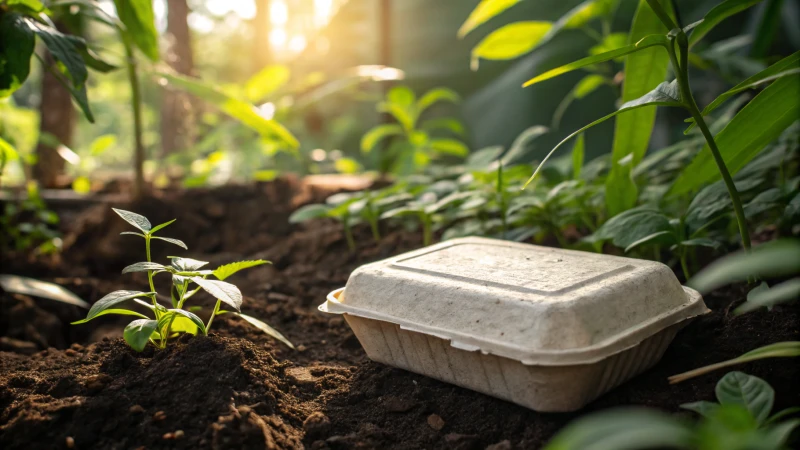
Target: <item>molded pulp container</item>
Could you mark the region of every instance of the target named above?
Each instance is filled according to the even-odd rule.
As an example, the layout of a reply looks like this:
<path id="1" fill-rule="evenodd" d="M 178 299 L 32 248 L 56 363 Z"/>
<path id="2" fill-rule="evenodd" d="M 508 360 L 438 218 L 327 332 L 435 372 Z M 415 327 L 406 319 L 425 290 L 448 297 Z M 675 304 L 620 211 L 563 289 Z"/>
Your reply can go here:
<path id="1" fill-rule="evenodd" d="M 352 273 L 345 288 L 332 292 L 319 310 L 343 315 L 371 359 L 523 405 L 540 412 L 574 411 L 656 363 L 676 334 L 689 320 L 708 311 L 698 292 L 681 286 L 671 269 L 657 262 L 536 246 L 482 238 L 468 238 L 452 240 L 361 267 Z"/>

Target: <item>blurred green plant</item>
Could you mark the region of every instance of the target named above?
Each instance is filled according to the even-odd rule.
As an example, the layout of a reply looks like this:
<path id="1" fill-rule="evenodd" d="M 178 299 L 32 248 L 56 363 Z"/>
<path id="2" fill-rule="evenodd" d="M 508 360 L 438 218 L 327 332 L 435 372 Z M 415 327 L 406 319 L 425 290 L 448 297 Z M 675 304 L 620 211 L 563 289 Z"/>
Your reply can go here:
<path id="1" fill-rule="evenodd" d="M 61 252 L 61 240 L 58 228 L 60 220 L 58 215 L 47 207 L 39 194 L 36 183 L 30 182 L 27 186 L 24 198 L 17 201 L 10 199 L 4 202 L 3 212 L 0 216 L 0 251 L 6 252 L 13 251 L 24 252 L 32 249 L 36 254 L 45 255 Z"/>

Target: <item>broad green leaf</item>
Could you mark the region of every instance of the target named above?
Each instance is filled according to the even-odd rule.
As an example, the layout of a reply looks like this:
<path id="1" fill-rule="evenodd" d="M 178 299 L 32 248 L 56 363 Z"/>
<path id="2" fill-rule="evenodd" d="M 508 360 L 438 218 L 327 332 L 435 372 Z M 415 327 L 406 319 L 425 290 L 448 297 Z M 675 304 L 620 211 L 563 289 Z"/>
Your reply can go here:
<path id="1" fill-rule="evenodd" d="M 462 135 L 464 132 L 464 126 L 457 119 L 446 117 L 441 118 L 436 118 L 423 121 L 420 127 L 423 131 L 430 132 L 437 130 L 446 130 L 458 135 Z"/>
<path id="2" fill-rule="evenodd" d="M 153 270 L 164 270 L 167 268 L 161 264 L 150 262 L 140 262 L 127 266 L 122 270 L 122 274 L 130 273 L 135 272 L 143 272 Z"/>
<path id="3" fill-rule="evenodd" d="M 340 158 L 334 161 L 334 166 L 337 172 L 344 174 L 355 174 L 361 172 L 363 169 L 362 165 L 356 160 L 352 158 Z"/>
<path id="4" fill-rule="evenodd" d="M 0 287 L 3 291 L 48 299 L 89 309 L 90 305 L 70 291 L 59 285 L 31 278 L 8 274 L 0 274 Z"/>
<path id="5" fill-rule="evenodd" d="M 174 219 L 167 222 L 157 225 L 150 230 L 151 235 L 176 221 L 178 219 Z"/>
<path id="6" fill-rule="evenodd" d="M 800 104 L 797 100 L 800 96 L 800 77 L 783 77 L 772 83 L 761 92 L 740 111 L 714 139 L 731 174 L 735 174 L 751 160 L 769 143 L 775 139 L 800 116 Z M 670 189 L 668 195 L 680 195 L 690 192 L 702 185 L 722 178 L 707 143 L 691 163 L 683 170 Z"/>
<path id="7" fill-rule="evenodd" d="M 109 63 L 103 60 L 84 44 L 76 44 L 76 49 L 80 54 L 86 66 L 96 71 L 103 73 L 107 73 L 118 69 L 119 67 Z"/>
<path id="8" fill-rule="evenodd" d="M 265 264 L 272 264 L 268 261 L 260 259 L 258 260 L 238 261 L 220 266 L 213 271 L 213 275 L 220 280 L 224 280 L 239 271 L 249 268 Z"/>
<path id="9" fill-rule="evenodd" d="M 670 83 L 665 82 L 656 87 L 655 89 L 644 96 L 634 100 L 624 103 L 618 110 L 587 125 L 569 135 L 557 144 L 546 156 L 539 165 L 534 173 L 523 188 L 529 184 L 536 176 L 546 162 L 554 153 L 563 144 L 573 137 L 592 127 L 621 113 L 649 106 L 681 106 L 676 80 Z"/>
<path id="10" fill-rule="evenodd" d="M 198 316 L 193 313 L 186 310 L 180 309 L 169 309 L 169 312 L 181 316 L 186 319 L 187 319 L 198 329 L 204 334 L 206 334 L 206 328 L 204 323 Z M 182 331 L 187 330 L 187 332 L 191 332 L 191 327 L 184 327 L 180 330 L 173 328 L 173 331 Z M 175 321 L 173 321 L 173 326 L 175 325 Z"/>
<path id="11" fill-rule="evenodd" d="M 693 30 L 689 38 L 689 47 L 691 48 L 698 42 L 712 29 L 724 20 L 731 16 L 747 9 L 761 2 L 763 0 L 726 0 L 713 8 L 705 15 L 703 19 Z"/>
<path id="12" fill-rule="evenodd" d="M 477 70 L 481 58 L 489 60 L 504 60 L 516 58 L 532 51 L 552 28 L 552 24 L 548 22 L 536 21 L 522 21 L 506 25 L 492 32 L 472 49 L 471 60 L 471 70 Z"/>
<path id="13" fill-rule="evenodd" d="M 425 93 L 416 103 L 417 114 L 420 114 L 437 102 L 445 101 L 454 103 L 458 103 L 460 101 L 460 97 L 454 90 L 447 88 L 434 88 Z"/>
<path id="14" fill-rule="evenodd" d="M 613 164 L 605 183 L 605 203 L 609 215 L 617 215 L 632 208 L 636 205 L 639 193 L 638 188 L 632 176 L 632 167 L 633 155 L 630 154 Z"/>
<path id="15" fill-rule="evenodd" d="M 768 417 L 772 409 L 774 398 L 774 391 L 770 385 L 760 378 L 740 372 L 730 372 L 723 377 L 717 384 L 715 391 L 720 404 L 736 404 L 744 406 L 756 419 L 759 424 L 762 424 Z"/>
<path id="16" fill-rule="evenodd" d="M 285 337 L 279 332 L 264 322 L 255 318 L 251 316 L 239 313 L 238 316 L 265 333 L 266 334 L 283 343 L 289 347 L 294 350 L 295 348 L 293 344 Z"/>
<path id="17" fill-rule="evenodd" d="M 687 284 L 696 290 L 706 293 L 725 285 L 753 277 L 777 277 L 789 275 L 800 272 L 800 241 L 785 239 L 769 242 L 755 247 L 749 252 L 740 251 L 726 256 L 717 260 L 699 273 Z"/>
<path id="18" fill-rule="evenodd" d="M 475 7 L 466 20 L 459 29 L 457 34 L 459 38 L 462 38 L 479 26 L 506 10 L 521 0 L 481 0 L 481 2 Z"/>
<path id="19" fill-rule="evenodd" d="M 734 312 L 736 315 L 752 311 L 759 308 L 773 306 L 781 303 L 793 301 L 800 299 L 800 278 L 795 278 L 764 290 L 760 290 L 752 295 L 748 295 L 747 302 L 738 307 Z"/>
<path id="20" fill-rule="evenodd" d="M 580 418 L 565 426 L 542 450 L 635 450 L 647 448 L 689 448 L 693 438 L 691 428 L 682 422 L 664 413 L 642 408 L 626 408 L 597 412 Z"/>
<path id="21" fill-rule="evenodd" d="M 645 50 L 631 54 L 626 57 L 624 68 L 624 80 L 622 88 L 622 101 L 627 102 L 644 96 L 665 80 L 670 61 L 668 53 L 660 48 L 650 48 Z M 631 167 L 637 166 L 644 156 L 647 150 L 655 121 L 656 108 L 637 109 L 616 119 L 612 151 L 612 169 L 620 160 L 628 155 L 632 155 Z M 640 0 L 629 36 L 629 43 L 634 43 L 651 35 L 665 31 L 664 26 L 646 0 Z M 661 4 L 671 9 L 671 0 L 661 0 Z M 678 90 L 676 86 L 674 97 L 679 100 Z"/>
<path id="22" fill-rule="evenodd" d="M 585 134 L 580 134 L 577 138 L 575 143 L 573 147 L 571 159 L 572 165 L 572 176 L 574 180 L 580 179 L 581 172 L 583 167 L 584 160 L 585 146 Z"/>
<path id="23" fill-rule="evenodd" d="M 786 203 L 786 193 L 780 188 L 772 188 L 761 192 L 749 202 L 744 205 L 744 210 L 745 216 L 748 220 L 752 220 L 762 213 L 779 208 L 782 208 Z"/>
<path id="24" fill-rule="evenodd" d="M 129 345 L 133 349 L 138 352 L 143 351 L 149 340 L 158 327 L 158 323 L 156 320 L 144 319 L 139 319 L 131 322 L 124 330 L 123 335 L 124 339 Z"/>
<path id="25" fill-rule="evenodd" d="M 691 231 L 696 231 L 702 228 L 721 214 L 732 210 L 732 203 L 725 184 L 721 180 L 702 189 L 692 200 L 687 210 L 685 217 L 685 222 Z M 734 182 L 738 192 L 747 192 L 757 187 L 761 184 L 761 180 L 752 178 Z"/>
<path id="26" fill-rule="evenodd" d="M 326 217 L 329 215 L 330 207 L 323 204 L 309 204 L 311 205 L 306 205 L 296 210 L 289 218 L 289 223 L 300 223 L 317 218 Z"/>
<path id="27" fill-rule="evenodd" d="M 525 156 L 530 152 L 532 142 L 550 131 L 547 127 L 539 125 L 535 125 L 526 129 L 517 136 L 508 151 L 502 158 L 502 164 L 507 167 L 520 163 Z"/>
<path id="28" fill-rule="evenodd" d="M 158 61 L 159 57 L 158 40 L 158 35 L 155 25 L 155 15 L 153 9 L 152 0 L 114 0 L 117 15 L 125 28 L 124 34 L 134 42 L 139 49 L 152 61 Z"/>
<path id="29" fill-rule="evenodd" d="M 160 240 L 168 242 L 181 247 L 185 249 L 189 249 L 188 248 L 185 243 L 181 242 L 183 241 L 177 239 L 158 236 L 151 236 L 151 239 Z"/>
<path id="30" fill-rule="evenodd" d="M 12 12 L 3 14 L 0 18 L 0 99 L 7 97 L 19 88 L 28 77 L 30 69 L 30 60 L 33 54 L 35 43 L 34 31 L 28 25 L 22 15 Z"/>
<path id="31" fill-rule="evenodd" d="M 146 319 L 150 319 L 148 317 L 138 312 L 126 309 L 107 309 L 100 312 L 91 318 L 87 318 L 69 323 L 72 325 L 76 325 L 85 323 L 95 318 L 106 315 L 127 315 L 134 316 Z"/>
<path id="32" fill-rule="evenodd" d="M 413 104 L 409 106 L 404 105 L 394 102 L 380 102 L 376 107 L 376 112 L 387 113 L 391 115 L 402 125 L 402 129 L 407 133 L 413 132 L 416 118 L 412 110 Z"/>
<path id="33" fill-rule="evenodd" d="M 392 136 L 400 136 L 404 134 L 403 129 L 400 125 L 394 124 L 383 124 L 372 128 L 362 137 L 361 144 L 361 151 L 365 153 L 371 152 L 379 142 L 385 138 Z"/>
<path id="34" fill-rule="evenodd" d="M 148 234 L 152 227 L 152 226 L 147 218 L 141 215 L 131 212 L 115 208 L 112 208 L 112 210 L 127 222 L 132 225 L 146 234 Z"/>
<path id="35" fill-rule="evenodd" d="M 719 369 L 762 359 L 780 357 L 800 357 L 800 341 L 787 341 L 768 345 L 753 350 L 733 359 L 696 369 L 677 375 L 669 377 L 669 382 L 673 384 L 711 372 Z"/>
<path id="36" fill-rule="evenodd" d="M 438 153 L 446 154 L 463 157 L 467 156 L 469 152 L 468 146 L 462 142 L 455 139 L 443 138 L 438 138 L 436 139 L 431 139 L 429 143 L 430 147 Z"/>
<path id="37" fill-rule="evenodd" d="M 387 94 L 387 100 L 391 103 L 396 104 L 405 108 L 413 106 L 415 102 L 416 98 L 415 94 L 409 87 L 405 86 L 394 86 Z"/>
<path id="38" fill-rule="evenodd" d="M 554 69 L 548 71 L 529 80 L 523 84 L 524 88 L 542 81 L 588 66 L 640 51 L 649 48 L 657 46 L 665 47 L 668 42 L 668 38 L 664 35 L 651 35 L 643 38 L 635 44 L 630 45 L 611 51 L 596 55 L 590 56 Z"/>
<path id="39" fill-rule="evenodd" d="M 696 412 L 698 414 L 704 417 L 708 417 L 712 415 L 720 406 L 720 404 L 714 402 L 704 401 L 698 401 L 690 403 L 682 404 L 681 403 L 680 408 L 681 408 Z"/>
<path id="40" fill-rule="evenodd" d="M 714 101 L 704 108 L 702 112 L 704 116 L 709 114 L 731 97 L 739 93 L 757 86 L 763 83 L 777 79 L 786 76 L 795 75 L 800 73 L 800 51 L 798 51 L 750 77 L 735 86 L 717 97 Z"/>
<path id="41" fill-rule="evenodd" d="M 249 102 L 256 103 L 263 101 L 269 96 L 286 84 L 289 80 L 290 76 L 290 71 L 286 66 L 280 65 L 272 65 L 266 67 L 254 75 L 245 83 L 244 90 L 246 98 Z"/>
<path id="42" fill-rule="evenodd" d="M 101 312 L 109 309 L 125 301 L 140 297 L 149 297 L 153 295 L 153 292 L 146 292 L 123 290 L 118 290 L 108 294 L 93 304 L 86 316 L 85 321 L 90 320 L 98 316 Z"/>
<path id="43" fill-rule="evenodd" d="M 591 236 L 587 237 L 587 241 L 595 242 L 611 240 L 614 245 L 621 248 L 627 248 L 636 242 L 660 232 L 672 232 L 673 228 L 666 216 L 658 210 L 646 207 L 639 207 L 624 212 L 613 217 L 606 222 Z"/>
<path id="44" fill-rule="evenodd" d="M 209 263 L 207 262 L 198 260 L 190 258 L 186 258 L 170 256 L 171 262 L 171 266 L 178 271 L 184 272 L 195 271 L 203 267 Z"/>
<path id="45" fill-rule="evenodd" d="M 646 236 L 632 243 L 625 248 L 624 252 L 627 253 L 633 249 L 646 244 L 660 244 L 669 245 L 676 242 L 677 238 L 673 230 L 664 230 Z"/>
<path id="46" fill-rule="evenodd" d="M 607 16 L 613 8 L 617 0 L 588 0 L 578 5 L 563 16 L 554 24 L 554 28 L 563 28 L 568 29 L 581 28 L 587 25 L 593 20 L 600 17 Z"/>
<path id="47" fill-rule="evenodd" d="M 214 297 L 232 307 L 237 311 L 240 311 L 242 300 L 242 295 L 240 291 L 235 285 L 219 280 L 207 280 L 200 277 L 192 277 L 190 280 L 199 286 Z"/>
<path id="48" fill-rule="evenodd" d="M 196 79 L 175 74 L 162 73 L 158 75 L 165 79 L 172 85 L 182 90 L 190 93 L 214 105 L 231 117 L 237 120 L 246 126 L 258 132 L 264 136 L 275 136 L 295 150 L 300 145 L 294 135 L 271 117 L 265 117 L 251 104 L 235 98 L 225 93 L 213 86 Z"/>

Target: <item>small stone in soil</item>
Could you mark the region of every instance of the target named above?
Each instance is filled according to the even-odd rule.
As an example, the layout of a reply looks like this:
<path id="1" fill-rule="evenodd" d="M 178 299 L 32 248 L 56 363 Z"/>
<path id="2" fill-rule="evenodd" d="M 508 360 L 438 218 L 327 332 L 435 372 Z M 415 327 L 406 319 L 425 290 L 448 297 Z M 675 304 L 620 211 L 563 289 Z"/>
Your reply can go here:
<path id="1" fill-rule="evenodd" d="M 170 440 L 175 438 L 174 433 L 170 432 L 166 433 L 161 437 L 165 440 Z"/>
<path id="2" fill-rule="evenodd" d="M 75 444 L 74 438 L 70 436 L 66 437 L 66 447 L 70 449 L 74 448 Z"/>
<path id="3" fill-rule="evenodd" d="M 163 411 L 159 411 L 154 414 L 153 419 L 155 421 L 161 421 L 165 419 L 166 417 L 166 413 Z"/>
<path id="4" fill-rule="evenodd" d="M 178 430 L 173 433 L 175 439 L 179 439 L 183 438 L 185 434 L 183 430 Z"/>
<path id="5" fill-rule="evenodd" d="M 428 416 L 427 421 L 428 425 L 433 429 L 437 431 L 439 431 L 444 427 L 445 423 L 445 422 L 440 416 L 435 414 L 430 414 L 432 415 Z"/>
<path id="6" fill-rule="evenodd" d="M 137 414 L 142 413 L 145 411 L 143 407 L 137 404 L 138 405 L 134 405 L 129 408 L 129 412 L 132 413 Z"/>
<path id="7" fill-rule="evenodd" d="M 326 436 L 330 429 L 331 425 L 330 419 L 324 414 L 318 411 L 316 411 L 308 416 L 303 423 L 303 427 L 309 437 L 320 439 Z"/>
<path id="8" fill-rule="evenodd" d="M 291 367 L 286 369 L 285 373 L 295 384 L 302 385 L 315 384 L 315 377 L 311 373 L 309 369 L 305 367 Z"/>

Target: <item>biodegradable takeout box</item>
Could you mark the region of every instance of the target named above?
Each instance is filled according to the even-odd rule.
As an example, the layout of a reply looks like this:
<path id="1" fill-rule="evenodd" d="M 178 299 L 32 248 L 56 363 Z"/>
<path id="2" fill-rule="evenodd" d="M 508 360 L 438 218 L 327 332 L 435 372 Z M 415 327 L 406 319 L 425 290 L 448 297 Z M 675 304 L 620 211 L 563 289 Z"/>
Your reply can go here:
<path id="1" fill-rule="evenodd" d="M 319 310 L 343 315 L 371 359 L 494 396 L 541 412 L 573 411 L 655 364 L 681 327 L 690 319 L 708 312 L 698 292 L 682 286 L 668 266 L 657 262 L 537 246 L 483 238 L 465 238 L 449 241 L 361 267 L 352 273 L 345 288 L 332 292 Z"/>

